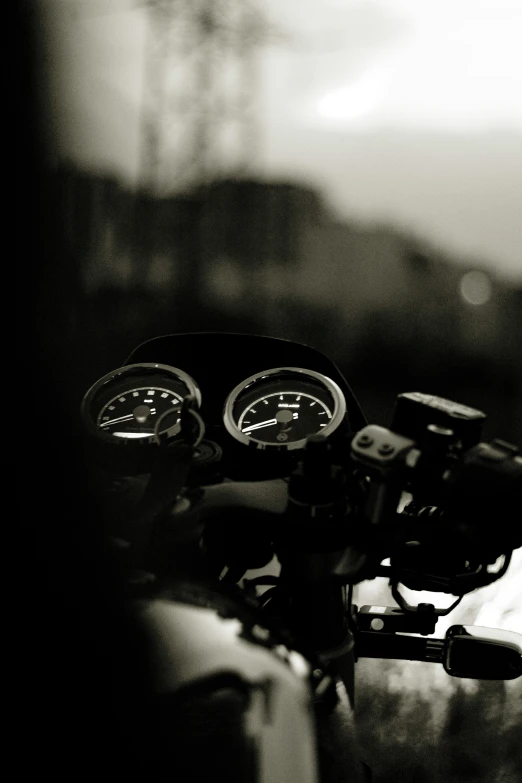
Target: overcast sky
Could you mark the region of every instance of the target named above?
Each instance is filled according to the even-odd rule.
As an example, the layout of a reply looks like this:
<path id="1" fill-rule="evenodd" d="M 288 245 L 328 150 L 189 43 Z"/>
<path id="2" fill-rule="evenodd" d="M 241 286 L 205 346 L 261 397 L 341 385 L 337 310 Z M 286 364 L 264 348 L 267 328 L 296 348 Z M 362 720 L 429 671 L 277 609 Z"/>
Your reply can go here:
<path id="1" fill-rule="evenodd" d="M 262 143 L 258 161 L 263 172 L 297 175 L 324 187 L 326 197 L 342 216 L 389 221 L 414 231 L 449 251 L 487 263 L 504 278 L 522 280 L 522 0 L 265 0 L 259 4 L 286 36 L 280 44 L 268 47 L 263 55 L 259 96 L 262 118 Z M 51 11 L 45 32 L 54 73 L 49 83 L 59 151 L 84 166 L 116 173 L 130 181 L 136 178 L 143 71 L 145 12 L 132 0 L 41 0 Z"/>

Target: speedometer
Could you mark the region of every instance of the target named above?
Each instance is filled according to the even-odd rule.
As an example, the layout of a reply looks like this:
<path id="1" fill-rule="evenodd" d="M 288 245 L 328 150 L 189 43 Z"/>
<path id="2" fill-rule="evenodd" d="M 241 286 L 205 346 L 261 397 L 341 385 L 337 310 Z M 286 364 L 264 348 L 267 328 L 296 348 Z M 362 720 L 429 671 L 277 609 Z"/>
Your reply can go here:
<path id="1" fill-rule="evenodd" d="M 244 380 L 231 392 L 226 401 L 223 417 L 226 430 L 238 441 L 259 448 L 275 448 L 295 449 L 304 447 L 308 437 L 321 432 L 326 436 L 334 432 L 343 421 L 346 411 L 346 403 L 343 393 L 337 384 L 322 374 L 309 370 L 293 367 L 284 367 L 263 371 Z"/>

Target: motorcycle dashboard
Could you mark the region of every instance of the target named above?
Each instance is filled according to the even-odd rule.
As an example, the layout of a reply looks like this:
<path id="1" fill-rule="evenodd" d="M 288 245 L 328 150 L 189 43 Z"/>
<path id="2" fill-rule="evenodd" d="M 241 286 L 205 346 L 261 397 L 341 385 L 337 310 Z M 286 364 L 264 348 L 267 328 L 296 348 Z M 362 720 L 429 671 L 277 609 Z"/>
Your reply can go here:
<path id="1" fill-rule="evenodd" d="M 84 398 L 83 411 L 101 437 L 139 440 L 151 436 L 154 426 L 174 429 L 180 423 L 174 414 L 187 394 L 193 397 L 205 429 L 204 438 L 220 448 L 225 475 L 236 480 L 253 480 L 287 475 L 309 436 L 320 432 L 326 437 L 355 432 L 365 426 L 366 420 L 347 382 L 333 361 L 313 347 L 280 338 L 236 333 L 203 332 L 167 335 L 147 340 L 131 352 L 124 365 L 94 384 Z"/>

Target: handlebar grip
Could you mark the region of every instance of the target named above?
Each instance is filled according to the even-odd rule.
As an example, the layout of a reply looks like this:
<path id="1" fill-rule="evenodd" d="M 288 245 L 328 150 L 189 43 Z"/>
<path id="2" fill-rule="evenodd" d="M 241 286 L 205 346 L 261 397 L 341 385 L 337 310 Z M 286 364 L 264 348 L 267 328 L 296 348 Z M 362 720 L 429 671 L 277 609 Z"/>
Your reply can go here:
<path id="1" fill-rule="evenodd" d="M 393 633 L 388 634 L 372 631 L 362 631 L 357 634 L 356 651 L 358 657 L 381 658 L 422 661 L 441 663 L 443 659 L 444 641 L 439 639 L 397 635 Z M 386 654 L 382 654 L 385 648 Z"/>

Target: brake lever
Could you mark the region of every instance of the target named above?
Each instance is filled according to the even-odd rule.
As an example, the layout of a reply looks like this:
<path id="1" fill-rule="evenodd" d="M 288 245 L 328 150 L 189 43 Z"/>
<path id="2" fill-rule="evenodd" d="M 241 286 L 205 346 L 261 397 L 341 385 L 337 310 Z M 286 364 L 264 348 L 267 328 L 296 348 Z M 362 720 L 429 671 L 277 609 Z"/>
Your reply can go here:
<path id="1" fill-rule="evenodd" d="M 359 630 L 356 636 L 356 654 L 358 658 L 364 657 L 422 661 L 442 664 L 447 674 L 460 678 L 498 680 L 511 680 L 522 676 L 522 635 L 511 631 L 473 626 L 454 625 L 449 628 L 444 639 L 401 635 L 405 632 L 382 632 L 378 627 L 384 630 L 383 613 L 366 611 L 362 619 L 364 627 L 369 627 L 373 630 Z M 383 626 L 376 626 L 374 620 L 383 622 Z M 382 607 L 379 609 L 388 610 L 392 607 Z M 362 607 L 369 611 L 373 607 Z"/>

